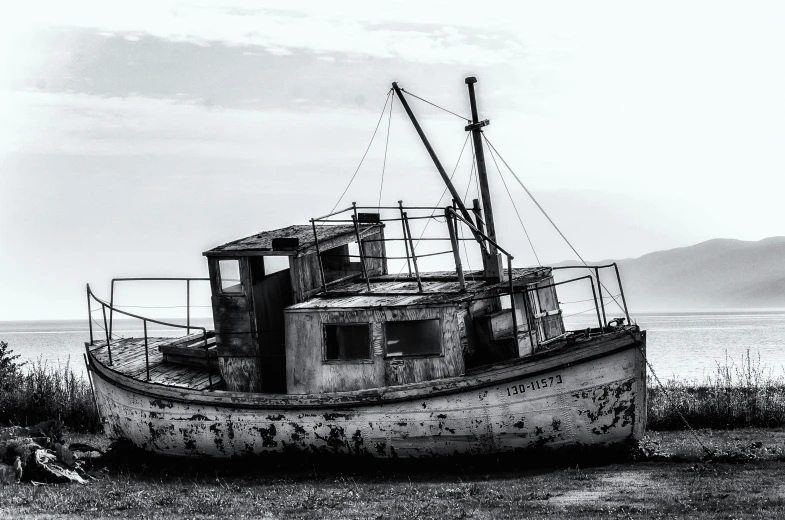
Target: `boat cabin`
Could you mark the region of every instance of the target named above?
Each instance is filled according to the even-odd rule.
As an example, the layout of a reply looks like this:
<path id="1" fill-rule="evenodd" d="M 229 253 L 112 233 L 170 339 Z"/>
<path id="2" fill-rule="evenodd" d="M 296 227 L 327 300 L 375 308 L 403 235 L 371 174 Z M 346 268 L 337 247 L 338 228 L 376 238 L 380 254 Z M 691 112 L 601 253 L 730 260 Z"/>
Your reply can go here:
<path id="1" fill-rule="evenodd" d="M 507 270 L 501 279 L 488 278 L 483 271 L 438 272 L 395 275 L 387 272 L 385 224 L 377 214 L 355 213 L 352 225 L 315 220 L 309 225 L 297 225 L 253 235 L 206 251 L 211 289 L 218 368 L 227 390 L 279 394 L 318 394 L 379 388 L 463 375 L 468 368 L 531 354 L 538 345 L 564 333 L 550 268 L 539 267 Z M 273 273 L 267 264 L 272 256 L 288 257 L 288 268 Z M 407 250 L 406 263 L 417 258 Z"/>

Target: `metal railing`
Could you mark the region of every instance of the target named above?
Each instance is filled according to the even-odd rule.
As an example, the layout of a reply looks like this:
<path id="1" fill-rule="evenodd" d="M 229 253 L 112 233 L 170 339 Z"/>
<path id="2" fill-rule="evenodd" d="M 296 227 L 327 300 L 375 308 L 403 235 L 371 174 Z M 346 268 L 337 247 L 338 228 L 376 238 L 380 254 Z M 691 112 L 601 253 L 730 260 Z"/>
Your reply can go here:
<path id="1" fill-rule="evenodd" d="M 186 329 L 188 335 L 190 335 L 190 329 L 200 330 L 202 334 L 202 343 L 204 349 L 209 388 L 213 387 L 208 340 L 208 332 L 206 328 L 190 325 L 190 319 L 187 325 L 176 324 L 145 317 L 115 308 L 112 304 L 97 297 L 92 291 L 89 284 L 86 285 L 89 323 L 90 345 L 94 345 L 93 315 L 92 302 L 94 301 L 100 304 L 102 313 L 109 365 L 113 366 L 112 349 L 112 336 L 111 327 L 107 319 L 107 307 L 110 311 L 110 316 L 115 312 L 128 317 L 142 321 L 144 336 L 145 360 L 146 375 L 148 382 L 150 378 L 149 341 L 147 326 L 148 322 L 164 326 L 182 329 Z M 117 279 L 118 281 L 139 280 L 162 280 L 159 278 L 154 279 Z M 196 280 L 194 279 L 173 279 L 177 280 Z"/>
<path id="2" fill-rule="evenodd" d="M 588 269 L 594 272 L 594 277 L 597 281 L 599 296 L 599 300 L 601 308 L 604 326 L 608 325 L 602 290 L 603 286 L 600 276 L 600 270 L 614 268 L 619 291 L 619 295 L 623 301 L 621 307 L 625 315 L 627 323 L 631 323 L 621 278 L 617 263 L 615 262 L 606 265 L 588 265 L 562 266 L 552 267 L 553 270 L 570 269 Z M 616 301 L 612 294 L 610 297 Z"/>
<path id="3" fill-rule="evenodd" d="M 192 281 L 209 281 L 209 278 L 175 277 L 134 277 L 130 278 L 114 278 L 111 280 L 110 299 L 109 334 L 111 335 L 113 328 L 113 321 L 115 282 L 142 281 L 186 281 L 186 326 L 187 334 L 190 333 L 190 314 L 191 307 L 190 302 L 190 285 Z"/>
<path id="4" fill-rule="evenodd" d="M 461 292 L 466 291 L 466 282 L 458 245 L 460 241 L 477 241 L 484 255 L 493 248 L 506 257 L 508 288 L 491 296 L 473 299 L 498 298 L 509 295 L 513 329 L 517 331 L 517 320 L 515 294 L 524 294 L 523 304 L 531 345 L 535 348 L 533 335 L 538 330 L 536 320 L 530 308 L 528 294 L 547 288 L 589 280 L 598 326 L 601 331 L 608 327 L 608 322 L 600 270 L 614 267 L 622 302 L 622 309 L 629 324 L 629 314 L 617 264 L 586 266 L 558 266 L 550 269 L 589 269 L 593 274 L 541 286 L 534 284 L 516 288 L 513 278 L 512 255 L 484 232 L 480 209 L 476 200 L 472 209 L 476 219 L 476 224 L 457 211 L 454 205 L 442 208 L 438 207 L 418 206 L 406 207 L 400 200 L 398 206 L 358 206 L 354 202 L 351 206 L 311 220 L 317 252 L 323 293 L 328 293 L 329 285 L 343 281 L 347 278 L 326 282 L 322 257 L 339 256 L 360 259 L 361 276 L 365 281 L 369 296 L 377 293 L 371 293 L 371 281 L 366 260 L 380 258 L 406 260 L 410 278 L 415 278 L 420 293 L 424 292 L 418 260 L 426 256 L 453 255 L 457 281 Z M 349 223 L 353 225 L 359 251 L 358 255 L 332 255 L 321 250 L 317 227 L 328 223 L 343 224 Z M 445 220 L 449 237 L 427 237 L 413 238 L 409 221 L 421 219 Z M 361 229 L 363 225 L 400 221 L 403 237 L 365 238 Z M 375 256 L 366 254 L 364 244 L 369 243 L 403 241 L 406 256 Z M 450 243 L 450 248 L 445 251 L 418 255 L 415 250 L 415 241 L 445 241 Z M 458 237 L 458 225 L 465 225 L 473 235 L 469 238 Z M 380 210 L 396 211 L 396 216 L 391 218 L 381 218 Z M 360 218 L 362 209 L 374 211 L 369 220 Z M 409 211 L 429 211 L 430 215 L 418 216 L 410 215 Z M 337 217 L 350 212 L 350 218 Z M 609 293 L 609 297 L 615 301 L 615 296 Z"/>
<path id="5" fill-rule="evenodd" d="M 459 214 L 454 207 L 404 206 L 401 200 L 398 206 L 357 206 L 355 202 L 349 207 L 318 217 L 310 219 L 314 235 L 315 247 L 319 261 L 320 278 L 322 291 L 327 292 L 329 286 L 344 280 L 327 281 L 324 272 L 323 258 L 336 257 L 359 258 L 361 276 L 370 292 L 369 270 L 366 261 L 375 259 L 398 260 L 406 260 L 409 276 L 415 278 L 419 289 L 422 293 L 422 281 L 419 270 L 419 259 L 442 255 L 453 255 L 459 276 L 461 290 L 465 290 L 465 281 L 460 263 L 460 254 L 457 245 L 462 241 L 477 241 L 484 255 L 487 254 L 487 242 L 499 246 L 484 233 L 478 206 L 474 210 L 478 222 L 477 226 Z M 321 246 L 318 231 L 324 224 L 353 224 L 359 254 L 325 254 Z M 410 222 L 417 220 L 440 220 L 445 219 L 449 233 L 449 237 L 422 237 L 416 238 L 412 235 Z M 362 227 L 369 224 L 381 224 L 386 222 L 401 222 L 402 237 L 364 238 Z M 365 244 L 377 242 L 400 242 L 404 243 L 405 256 L 375 256 L 367 254 Z M 442 241 L 451 243 L 449 249 L 433 253 L 417 254 L 414 247 L 422 241 L 430 242 Z M 457 225 L 459 221 L 467 226 L 473 235 L 472 239 L 457 236 Z M 371 221 L 361 219 L 361 210 L 373 210 L 376 217 Z M 381 219 L 380 210 L 395 210 L 399 216 Z M 410 215 L 409 211 L 430 211 L 430 215 Z M 351 212 L 350 218 L 333 218 L 346 212 Z"/>
<path id="6" fill-rule="evenodd" d="M 405 207 L 400 200 L 398 206 L 357 206 L 355 202 L 349 207 L 310 220 L 313 230 L 323 292 L 328 292 L 328 284 L 324 272 L 323 257 L 340 256 L 360 259 L 362 277 L 365 281 L 367 289 L 371 292 L 370 279 L 365 260 L 377 258 L 366 254 L 360 225 L 365 224 L 380 224 L 386 222 L 401 222 L 404 244 L 406 253 L 404 257 L 378 257 L 387 259 L 405 259 L 411 276 L 413 272 L 420 294 L 424 291 L 417 259 L 425 256 L 452 255 L 454 262 L 460 292 L 466 292 L 466 284 L 458 244 L 461 239 L 458 235 L 458 224 L 461 223 L 468 228 L 479 245 L 483 255 L 487 256 L 490 245 L 506 257 L 508 274 L 508 292 L 496 295 L 495 298 L 509 293 L 513 325 L 513 330 L 517 330 L 517 317 L 515 312 L 514 285 L 512 264 L 513 256 L 482 231 L 482 222 L 477 200 L 473 207 L 478 226 L 456 211 L 454 204 L 443 208 L 439 207 L 415 206 Z M 360 255 L 324 255 L 320 249 L 317 222 L 321 225 L 329 223 L 349 223 L 353 225 Z M 418 219 L 438 220 L 443 218 L 447 226 L 448 237 L 429 238 L 432 240 L 449 241 L 450 250 L 424 255 L 416 255 L 415 244 L 409 221 Z M 380 213 L 374 213 L 375 217 L 367 221 L 361 221 L 359 210 L 396 210 L 401 217 L 381 218 Z M 416 216 L 409 216 L 409 211 L 431 211 L 430 215 Z M 331 218 L 351 211 L 351 219 Z M 526 307 L 527 325 L 529 312 L 525 297 L 523 302 Z M 395 240 L 394 238 L 373 239 L 384 242 Z"/>

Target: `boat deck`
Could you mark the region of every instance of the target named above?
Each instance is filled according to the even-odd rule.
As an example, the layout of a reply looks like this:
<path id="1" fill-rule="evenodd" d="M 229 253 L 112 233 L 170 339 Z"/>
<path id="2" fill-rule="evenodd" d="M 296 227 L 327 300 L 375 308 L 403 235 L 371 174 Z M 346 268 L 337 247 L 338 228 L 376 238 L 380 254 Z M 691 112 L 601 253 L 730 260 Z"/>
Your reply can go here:
<path id="1" fill-rule="evenodd" d="M 183 338 L 154 338 L 148 337 L 149 373 L 149 382 L 169 386 L 186 388 L 194 390 L 208 390 L 222 387 L 222 378 L 216 368 L 209 369 L 205 366 L 188 365 L 164 360 L 164 354 L 158 349 L 183 343 Z M 117 372 L 140 381 L 147 381 L 147 367 L 145 355 L 145 338 L 122 338 L 113 340 L 110 345 L 112 361 L 110 365 L 106 341 L 95 341 L 93 345 L 89 345 L 88 349 L 99 362 Z"/>

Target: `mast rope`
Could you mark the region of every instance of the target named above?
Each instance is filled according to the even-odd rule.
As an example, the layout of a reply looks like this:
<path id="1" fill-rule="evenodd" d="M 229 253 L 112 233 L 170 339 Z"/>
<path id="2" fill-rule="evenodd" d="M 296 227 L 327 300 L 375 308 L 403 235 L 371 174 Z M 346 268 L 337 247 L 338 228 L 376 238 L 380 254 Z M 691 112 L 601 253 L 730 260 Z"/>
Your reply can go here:
<path id="1" fill-rule="evenodd" d="M 619 308 L 624 312 L 624 307 L 620 304 L 616 298 L 612 296 L 612 292 L 602 283 L 599 276 L 594 276 L 591 269 L 588 264 L 547 213 L 509 165 L 503 157 L 493 145 L 487 137 L 483 134 L 484 139 L 488 145 L 490 150 L 497 155 L 502 162 L 518 183 L 524 190 L 529 197 L 558 233 L 584 265 L 590 271 L 590 275 L 597 279 L 598 284 L 602 286 L 608 293 Z"/>
<path id="2" fill-rule="evenodd" d="M 440 106 L 402 88 L 401 87 L 401 91 L 411 96 L 437 108 L 443 111 L 453 115 L 465 121 L 469 122 L 473 121 L 471 119 L 460 115 L 452 111 Z"/>
<path id="3" fill-rule="evenodd" d="M 382 110 L 377 124 L 370 141 L 357 167 L 348 184 L 332 209 L 330 213 L 334 212 L 347 192 L 360 169 L 370 149 L 378 130 L 384 114 L 386 110 L 387 104 L 390 100 L 392 89 L 389 89 L 387 93 L 384 106 Z"/>
<path id="4" fill-rule="evenodd" d="M 390 105 L 388 120 L 387 134 L 386 137 L 384 155 L 383 165 L 380 184 L 379 197 L 377 207 L 377 211 L 381 212 L 380 211 L 384 178 L 386 167 L 387 156 L 388 150 L 390 133 L 392 112 L 393 107 L 395 98 L 393 95 Z"/>
<path id="5" fill-rule="evenodd" d="M 690 432 L 696 441 L 710 458 L 714 458 L 716 453 L 706 446 L 697 433 L 688 422 L 687 418 L 683 415 L 678 406 L 675 406 L 672 396 L 663 383 L 661 382 L 639 341 L 637 346 L 640 351 L 641 352 L 649 370 L 654 377 L 660 389 L 670 402 L 674 409 Z M 634 338 L 634 336 L 631 331 L 628 331 L 630 335 Z"/>
<path id="6" fill-rule="evenodd" d="M 513 198 L 499 166 L 493 153 L 490 153 L 491 157 L 502 181 L 506 191 L 516 213 L 517 217 L 526 237 L 537 262 L 538 266 L 543 266 L 537 254 L 532 241 L 524 224 L 516 204 Z M 487 143 L 487 139 L 483 133 L 483 137 Z"/>

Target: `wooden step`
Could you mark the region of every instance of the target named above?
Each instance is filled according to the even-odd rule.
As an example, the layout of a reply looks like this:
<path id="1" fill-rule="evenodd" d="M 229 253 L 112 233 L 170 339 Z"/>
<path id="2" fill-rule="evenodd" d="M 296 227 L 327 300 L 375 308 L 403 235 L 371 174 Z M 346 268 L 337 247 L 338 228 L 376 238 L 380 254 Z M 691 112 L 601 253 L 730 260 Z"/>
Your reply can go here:
<path id="1" fill-rule="evenodd" d="M 157 349 L 163 354 L 163 361 L 166 362 L 186 365 L 207 367 L 209 358 L 209 366 L 214 367 L 218 367 L 216 339 L 213 335 L 206 340 L 207 348 L 205 352 L 205 341 L 203 335 L 200 333 L 160 344 Z"/>
<path id="2" fill-rule="evenodd" d="M 199 333 L 191 334 L 187 336 L 176 338 L 172 338 L 164 343 L 163 345 L 169 346 L 188 345 L 199 343 L 204 347 L 204 336 L 200 331 Z M 207 337 L 207 346 L 215 344 L 215 331 L 208 331 L 206 335 Z M 162 348 L 159 345 L 159 350 Z"/>

